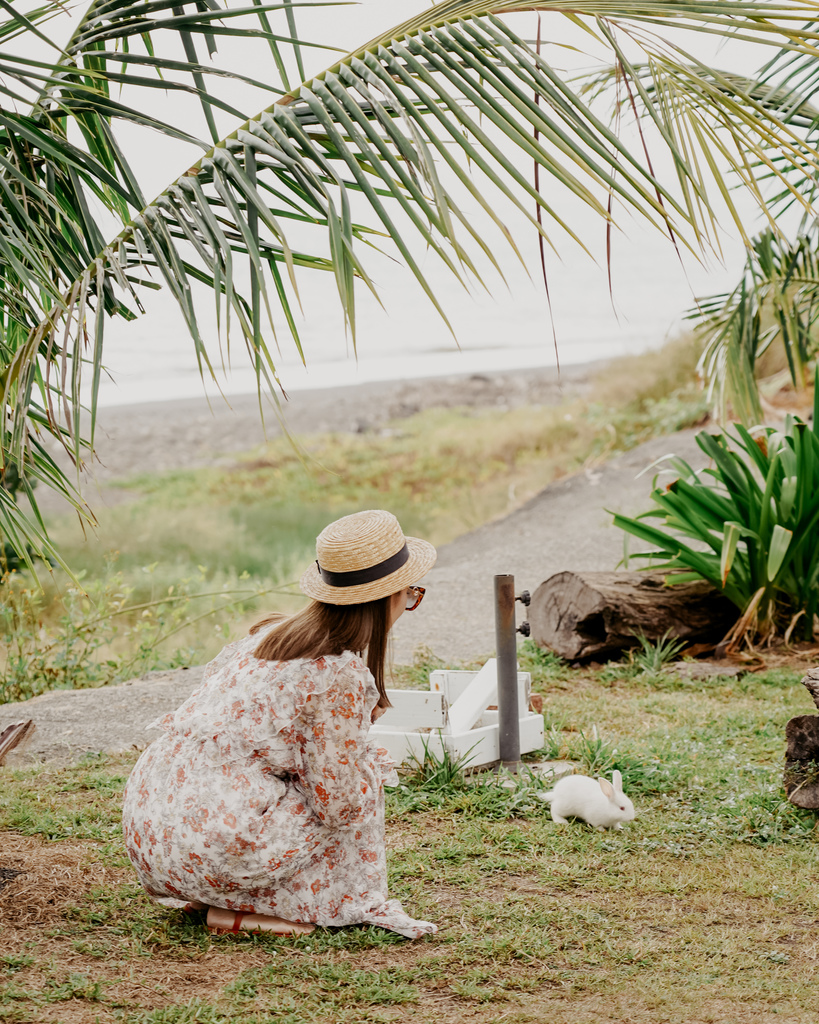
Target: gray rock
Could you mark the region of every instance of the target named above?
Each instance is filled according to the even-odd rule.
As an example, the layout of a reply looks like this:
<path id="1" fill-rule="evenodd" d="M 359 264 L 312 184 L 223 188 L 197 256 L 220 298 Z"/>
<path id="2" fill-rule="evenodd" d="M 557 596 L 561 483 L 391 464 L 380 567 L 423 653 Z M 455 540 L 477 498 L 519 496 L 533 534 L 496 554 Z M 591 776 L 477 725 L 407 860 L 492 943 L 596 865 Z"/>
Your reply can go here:
<path id="1" fill-rule="evenodd" d="M 724 676 L 729 677 L 739 676 L 746 672 L 747 668 L 727 660 L 711 661 L 704 660 L 702 661 L 683 661 L 672 664 L 668 668 L 685 679 L 694 680 Z"/>
<path id="2" fill-rule="evenodd" d="M 17 721 L 31 718 L 35 725 L 34 735 L 20 754 L 10 753 L 7 764 L 11 765 L 35 761 L 73 762 L 88 754 L 144 748 L 158 733 L 147 731 L 147 726 L 158 717 L 181 705 L 201 682 L 203 666 L 174 671 L 158 672 L 114 686 L 92 689 L 52 691 L 26 701 L 0 705 L 0 730 Z"/>

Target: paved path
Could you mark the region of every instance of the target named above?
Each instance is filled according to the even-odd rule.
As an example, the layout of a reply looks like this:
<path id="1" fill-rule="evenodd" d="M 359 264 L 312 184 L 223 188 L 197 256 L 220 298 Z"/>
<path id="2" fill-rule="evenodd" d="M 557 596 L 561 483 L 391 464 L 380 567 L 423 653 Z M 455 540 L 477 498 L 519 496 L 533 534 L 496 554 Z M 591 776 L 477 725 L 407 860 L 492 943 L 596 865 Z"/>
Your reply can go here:
<path id="1" fill-rule="evenodd" d="M 566 570 L 613 570 L 623 553 L 623 534 L 612 526 L 607 510 L 634 513 L 645 509 L 654 471 L 639 476 L 653 461 L 672 451 L 698 466 L 705 461 L 695 444 L 693 430 L 649 442 L 598 467 L 554 483 L 509 516 L 486 525 L 440 549 L 438 563 L 426 578 L 427 595 L 419 611 L 402 617 L 395 628 L 394 653 L 396 662 L 409 662 L 416 647 L 426 645 L 446 663 L 488 654 L 494 649 L 493 575 L 501 573 L 515 574 L 517 590 L 533 589 L 551 574 Z M 197 685 L 203 669 L 192 669 L 152 674 L 145 678 L 105 689 L 50 692 L 25 703 L 0 706 L 0 730 L 13 721 L 31 717 L 38 728 L 26 752 L 26 758 L 72 760 L 88 752 L 142 747 L 150 738 L 144 727 L 159 715 L 178 706 Z"/>
<path id="2" fill-rule="evenodd" d="M 614 571 L 623 554 L 623 532 L 612 526 L 612 516 L 605 510 L 633 514 L 648 508 L 648 497 L 656 470 L 639 475 L 657 459 L 672 452 L 684 458 L 693 466 L 704 466 L 704 457 L 694 441 L 695 431 L 684 431 L 673 436 L 655 439 L 596 468 L 570 476 L 549 486 L 512 514 L 461 537 L 440 550 L 438 562 L 427 578 L 428 590 L 419 612 L 402 616 L 395 628 L 395 661 L 410 662 L 413 650 L 423 643 L 442 659 L 468 659 L 494 650 L 494 574 L 513 573 L 517 592 L 527 589 L 532 593 L 540 583 L 559 571 Z M 519 604 L 518 622 L 526 616 Z"/>

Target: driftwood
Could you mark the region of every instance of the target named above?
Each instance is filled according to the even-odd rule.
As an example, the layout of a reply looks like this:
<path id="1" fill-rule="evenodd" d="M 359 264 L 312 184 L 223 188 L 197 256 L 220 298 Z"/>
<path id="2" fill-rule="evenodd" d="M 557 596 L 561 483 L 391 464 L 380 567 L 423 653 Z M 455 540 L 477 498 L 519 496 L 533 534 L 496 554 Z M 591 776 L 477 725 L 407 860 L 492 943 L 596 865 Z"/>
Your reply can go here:
<path id="1" fill-rule="evenodd" d="M 32 737 L 36 726 L 32 719 L 11 724 L 0 733 L 0 765 L 5 764 L 6 758 L 14 749 L 19 752 Z"/>
<path id="2" fill-rule="evenodd" d="M 799 807 L 819 810 L 819 715 L 802 715 L 791 719 L 786 725 L 786 738 L 787 742 L 785 771 L 783 780 L 787 796 L 790 802 Z M 811 694 L 815 704 L 819 707 L 819 668 L 813 668 L 803 677 L 802 682 Z"/>
<path id="3" fill-rule="evenodd" d="M 815 704 L 819 709 L 819 668 L 811 668 L 806 674 L 801 681 L 803 685 L 807 688 Z"/>
<path id="4" fill-rule="evenodd" d="M 737 619 L 739 611 L 704 580 L 667 586 L 668 573 L 600 572 L 579 573 L 561 572 L 544 581 L 533 594 L 528 612 L 532 637 L 539 646 L 548 648 L 569 661 L 609 657 L 638 644 L 638 634 L 655 641 L 667 634 L 692 642 L 718 642 Z"/>

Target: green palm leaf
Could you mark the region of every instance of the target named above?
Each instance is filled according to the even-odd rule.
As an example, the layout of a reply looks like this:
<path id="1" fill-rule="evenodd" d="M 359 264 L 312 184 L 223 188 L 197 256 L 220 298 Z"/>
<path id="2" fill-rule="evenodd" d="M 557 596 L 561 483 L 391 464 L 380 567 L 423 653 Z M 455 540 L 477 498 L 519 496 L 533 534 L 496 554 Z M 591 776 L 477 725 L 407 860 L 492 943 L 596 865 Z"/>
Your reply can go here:
<path id="1" fill-rule="evenodd" d="M 704 339 L 704 349 L 701 364 L 715 402 L 723 418 L 730 407 L 736 418 L 746 423 L 761 423 L 762 417 L 757 381 L 757 363 L 772 344 L 779 343 L 784 350 L 791 379 L 798 389 L 806 387 L 808 367 L 817 350 L 817 322 L 819 318 L 819 222 L 813 220 L 792 240 L 783 239 L 768 229 L 749 245 L 743 277 L 732 292 L 701 299 L 690 313 Z"/>
<path id="2" fill-rule="evenodd" d="M 283 329 L 300 349 L 294 309 L 300 273 L 315 269 L 334 274 L 344 318 L 355 341 L 356 284 L 375 289 L 367 271 L 366 248 L 376 242 L 397 253 L 444 318 L 435 280 L 417 258 L 419 244 L 436 254 L 440 268 L 470 287 L 480 283 L 476 253 L 495 259 L 496 237 L 486 236 L 463 209 L 464 199 L 479 206 L 504 240 L 511 240 L 498 206 L 507 202 L 553 245 L 559 229 L 575 235 L 560 196 L 573 196 L 605 218 L 610 195 L 693 250 L 713 238 L 715 220 L 708 189 L 722 186 L 726 164 L 762 199 L 752 161 L 784 184 L 819 171 L 819 154 L 801 127 L 782 118 L 782 102 L 766 104 L 693 58 L 655 30 L 676 27 L 766 42 L 798 54 L 812 53 L 816 35 L 806 24 L 817 11 L 817 3 L 719 2 L 522 3 L 518 0 L 447 0 L 377 37 L 309 80 L 304 80 L 305 41 L 297 33 L 298 4 L 94 0 L 65 44 L 53 42 L 37 60 L 0 50 L 0 281 L 5 360 L 0 370 L 7 419 L 2 448 L 26 470 L 29 460 L 34 395 L 48 411 L 47 368 L 57 369 L 64 427 L 48 421 L 79 462 L 82 454 L 80 387 L 86 360 L 92 374 L 91 439 L 107 321 L 140 314 L 138 287 L 162 281 L 181 306 L 202 372 L 211 372 L 211 341 L 200 332 L 196 284 L 212 290 L 226 345 L 238 329 L 262 385 L 275 386 L 276 368 L 270 343 Z M 636 154 L 611 127 L 606 113 L 559 74 L 503 17 L 523 10 L 549 10 L 606 48 L 628 88 L 641 97 L 674 167 L 673 182 L 658 179 L 643 148 Z M 199 145 L 202 157 L 147 203 L 137 173 L 117 143 L 115 125 L 129 121 Z M 262 40 L 271 52 L 270 74 L 234 78 L 265 88 L 277 98 L 252 118 L 217 90 L 234 73 L 209 63 L 220 37 Z M 46 39 L 45 27 L 62 9 L 57 5 L 5 4 L 0 44 L 24 33 Z M 201 141 L 190 117 L 154 116 L 138 99 L 165 85 L 198 104 L 208 142 Z M 551 186 L 539 191 L 529 178 L 532 161 Z M 622 40 L 645 53 L 641 65 L 629 60 Z M 178 41 L 185 59 L 162 48 L 167 37 Z M 223 119 L 233 118 L 233 131 L 219 139 Z M 730 194 L 723 189 L 725 203 L 741 228 Z M 31 107 L 21 114 L 20 98 L 28 96 Z M 776 144 L 779 163 L 766 155 Z"/>

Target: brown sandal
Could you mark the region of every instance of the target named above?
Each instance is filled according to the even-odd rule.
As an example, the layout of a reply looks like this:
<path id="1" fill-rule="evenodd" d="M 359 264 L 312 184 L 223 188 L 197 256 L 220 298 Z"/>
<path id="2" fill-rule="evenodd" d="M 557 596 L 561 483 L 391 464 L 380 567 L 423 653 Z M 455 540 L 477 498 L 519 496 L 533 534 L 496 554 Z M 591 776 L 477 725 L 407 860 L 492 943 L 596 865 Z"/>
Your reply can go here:
<path id="1" fill-rule="evenodd" d="M 220 935 L 237 934 L 241 931 L 245 931 L 250 934 L 277 934 L 281 935 L 294 934 L 308 934 L 314 930 L 315 926 L 311 923 L 287 922 L 281 919 L 277 919 L 284 927 L 280 929 L 257 926 L 243 929 L 242 923 L 246 917 L 253 916 L 254 912 L 235 912 L 225 911 L 225 913 L 233 913 L 233 920 L 231 926 L 206 923 L 206 927 L 211 934 Z M 222 908 L 209 908 L 213 910 Z"/>
<path id="2" fill-rule="evenodd" d="M 244 918 L 248 916 L 248 912 L 234 912 L 234 919 L 231 927 L 227 927 L 206 925 L 208 931 L 212 934 L 217 935 L 238 934 L 241 928 L 241 923 Z"/>

